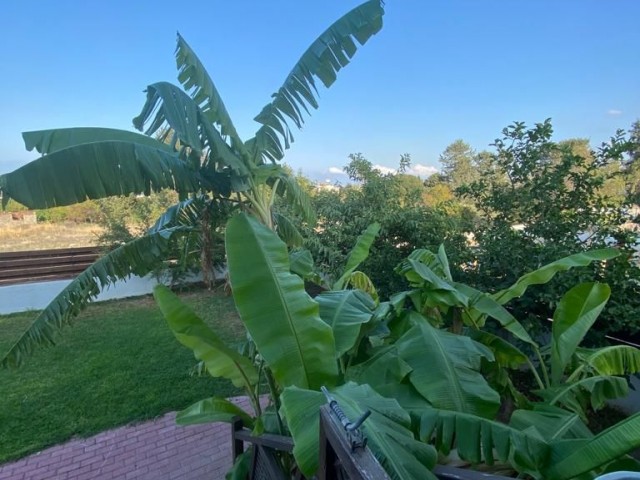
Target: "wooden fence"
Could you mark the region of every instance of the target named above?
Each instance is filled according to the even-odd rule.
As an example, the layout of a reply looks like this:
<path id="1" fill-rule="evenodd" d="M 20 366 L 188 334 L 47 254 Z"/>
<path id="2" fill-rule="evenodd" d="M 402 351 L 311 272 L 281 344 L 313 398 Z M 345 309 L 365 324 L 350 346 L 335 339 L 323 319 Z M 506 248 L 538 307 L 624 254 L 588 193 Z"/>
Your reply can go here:
<path id="1" fill-rule="evenodd" d="M 98 259 L 100 254 L 99 247 L 79 247 L 75 248 L 0 253 L 0 286 L 20 284 L 33 282 L 76 278 L 75 277 Z"/>

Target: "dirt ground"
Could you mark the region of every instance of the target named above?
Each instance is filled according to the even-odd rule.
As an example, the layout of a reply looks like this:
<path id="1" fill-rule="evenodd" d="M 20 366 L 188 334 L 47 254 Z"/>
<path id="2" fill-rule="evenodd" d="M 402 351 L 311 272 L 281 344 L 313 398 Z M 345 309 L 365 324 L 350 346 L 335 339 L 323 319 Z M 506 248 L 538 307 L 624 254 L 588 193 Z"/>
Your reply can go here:
<path id="1" fill-rule="evenodd" d="M 81 224 L 70 222 L 66 223 L 41 223 L 33 225 L 0 225 L 0 252 L 5 252 L 37 250 L 89 246 L 97 245 L 97 236 L 102 232 L 101 227 L 93 224 Z"/>

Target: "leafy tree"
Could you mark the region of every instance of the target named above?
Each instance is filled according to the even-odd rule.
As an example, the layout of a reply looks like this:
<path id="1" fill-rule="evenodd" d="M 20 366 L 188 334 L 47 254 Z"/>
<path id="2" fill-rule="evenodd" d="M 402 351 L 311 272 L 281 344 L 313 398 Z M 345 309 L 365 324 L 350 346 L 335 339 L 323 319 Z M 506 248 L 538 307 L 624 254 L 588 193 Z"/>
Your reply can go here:
<path id="1" fill-rule="evenodd" d="M 345 263 L 346 257 L 361 232 L 371 223 L 380 223 L 381 230 L 372 247 L 372 253 L 360 268 L 374 283 L 383 298 L 406 285 L 404 279 L 393 274 L 394 267 L 415 248 L 436 246 L 442 241 L 446 242 L 455 262 L 462 263 L 465 250 L 464 217 L 443 207 L 429 207 L 424 205 L 422 196 L 425 190 L 418 178 L 403 174 L 384 174 L 374 168 L 372 164 L 360 154 L 352 154 L 345 170 L 351 178 L 360 184 L 347 186 L 335 192 L 321 192 L 315 195 L 312 200 L 318 216 L 318 224 L 306 226 L 305 245 L 311 252 L 321 270 L 335 277 Z"/>
<path id="2" fill-rule="evenodd" d="M 454 189 L 470 184 L 477 179 L 478 175 L 475 163 L 476 153 L 469 144 L 458 138 L 444 150 L 439 159 L 443 166 L 443 174 L 444 178 L 450 186 Z"/>
<path id="3" fill-rule="evenodd" d="M 112 129 L 78 128 L 23 133 L 27 149 L 35 149 L 44 156 L 15 171 L 0 177 L 3 204 L 12 198 L 31 208 L 44 208 L 117 195 L 146 194 L 163 189 L 175 190 L 184 201 L 166 211 L 147 234 L 112 251 L 74 280 L 39 316 L 2 361 L 3 365 L 19 363 L 37 344 L 51 342 L 54 334 L 76 314 L 102 287 L 132 274 L 145 274 L 170 252 L 172 237 L 190 234 L 206 216 L 217 216 L 232 206 L 249 211 L 267 226 L 284 234 L 292 231 L 282 227 L 272 209 L 276 196 L 283 196 L 308 218 L 313 216 L 308 199 L 294 180 L 278 163 L 293 140 L 291 123 L 300 129 L 310 108 L 318 108 L 316 79 L 328 88 L 336 79 L 337 73 L 348 64 L 358 48 L 381 29 L 384 11 L 381 0 L 369 0 L 340 18 L 314 41 L 295 65 L 271 100 L 255 118 L 260 125 L 254 136 L 245 142 L 241 139 L 212 80 L 196 55 L 180 35 L 176 51 L 178 78 L 185 90 L 166 82 L 151 83 L 146 90 L 146 101 L 141 112 L 133 121 L 135 127 L 147 135 Z"/>
<path id="4" fill-rule="evenodd" d="M 605 269 L 593 269 L 589 274 L 582 272 L 579 278 L 564 277 L 520 300 L 514 307 L 522 318 L 530 315 L 543 322 L 552 315 L 554 301 L 569 285 L 581 281 L 603 281 L 611 284 L 614 294 L 601 318 L 600 329 L 607 332 L 634 329 L 640 305 L 638 301 L 640 271 L 631 259 L 636 236 L 620 227 L 628 219 L 616 201 L 601 195 L 606 176 L 602 171 L 620 161 L 620 156 L 628 146 L 624 137 L 618 135 L 596 152 L 588 150 L 584 142 L 552 142 L 552 125 L 548 120 L 529 129 L 522 123 L 516 123 L 503 130 L 503 137 L 495 141 L 496 152 L 491 157 L 489 170 L 482 172 L 481 179 L 459 191 L 472 199 L 483 217 L 474 233 L 478 244 L 474 268 L 467 270 L 467 280 L 475 286 L 498 289 L 506 287 L 525 272 L 557 258 L 614 242 L 625 254 L 608 263 Z"/>

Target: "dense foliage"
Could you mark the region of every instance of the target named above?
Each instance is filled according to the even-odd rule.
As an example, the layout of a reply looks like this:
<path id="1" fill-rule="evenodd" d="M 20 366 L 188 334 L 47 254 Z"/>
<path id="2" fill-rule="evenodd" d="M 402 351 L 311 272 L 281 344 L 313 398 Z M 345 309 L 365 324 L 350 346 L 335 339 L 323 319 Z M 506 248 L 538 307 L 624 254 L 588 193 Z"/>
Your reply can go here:
<path id="1" fill-rule="evenodd" d="M 429 206 L 425 205 L 422 195 L 425 189 L 417 177 L 405 174 L 384 174 L 374 168 L 370 162 L 360 155 L 350 155 L 350 162 L 345 168 L 351 179 L 359 183 L 333 191 L 320 191 L 311 197 L 318 219 L 317 225 L 309 226 L 306 231 L 304 244 L 311 252 L 320 270 L 334 277 L 338 274 L 358 236 L 370 224 L 375 222 L 381 225 L 381 230 L 372 247 L 372 254 L 360 267 L 370 278 L 384 298 L 406 286 L 405 279 L 393 274 L 395 266 L 411 252 L 418 247 L 436 248 L 441 242 L 446 242 L 454 263 L 459 264 L 464 260 L 466 240 L 463 232 L 471 227 L 460 212 L 444 204 Z M 409 158 L 404 156 L 404 166 L 408 167 Z"/>

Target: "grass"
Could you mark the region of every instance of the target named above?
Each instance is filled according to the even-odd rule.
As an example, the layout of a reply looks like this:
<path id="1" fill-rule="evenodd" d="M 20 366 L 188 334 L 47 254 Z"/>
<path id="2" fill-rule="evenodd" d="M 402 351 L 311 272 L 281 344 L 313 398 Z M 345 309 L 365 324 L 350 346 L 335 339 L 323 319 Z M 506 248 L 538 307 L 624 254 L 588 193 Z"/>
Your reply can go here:
<path id="1" fill-rule="evenodd" d="M 196 362 L 191 351 L 179 344 L 166 325 L 152 297 L 141 297 L 137 299 L 115 301 L 92 305 L 82 314 L 74 325 L 67 328 L 56 347 L 38 350 L 20 369 L 0 371 L 0 464 L 78 436 L 85 437 L 118 426 L 156 417 L 170 411 L 185 408 L 195 401 L 215 395 L 228 396 L 237 393 L 229 382 L 207 377 L 191 377 L 188 372 Z M 236 314 L 232 299 L 219 294 L 199 290 L 180 295 L 223 339 L 231 342 L 243 339 L 243 327 Z M 0 316 L 0 352 L 5 352 L 30 323 L 35 312 Z"/>
<path id="2" fill-rule="evenodd" d="M 24 251 L 89 246 L 97 245 L 97 238 L 102 232 L 102 228 L 94 224 L 68 222 L 64 223 L 45 223 L 18 225 L 0 225 L 0 252 Z"/>

